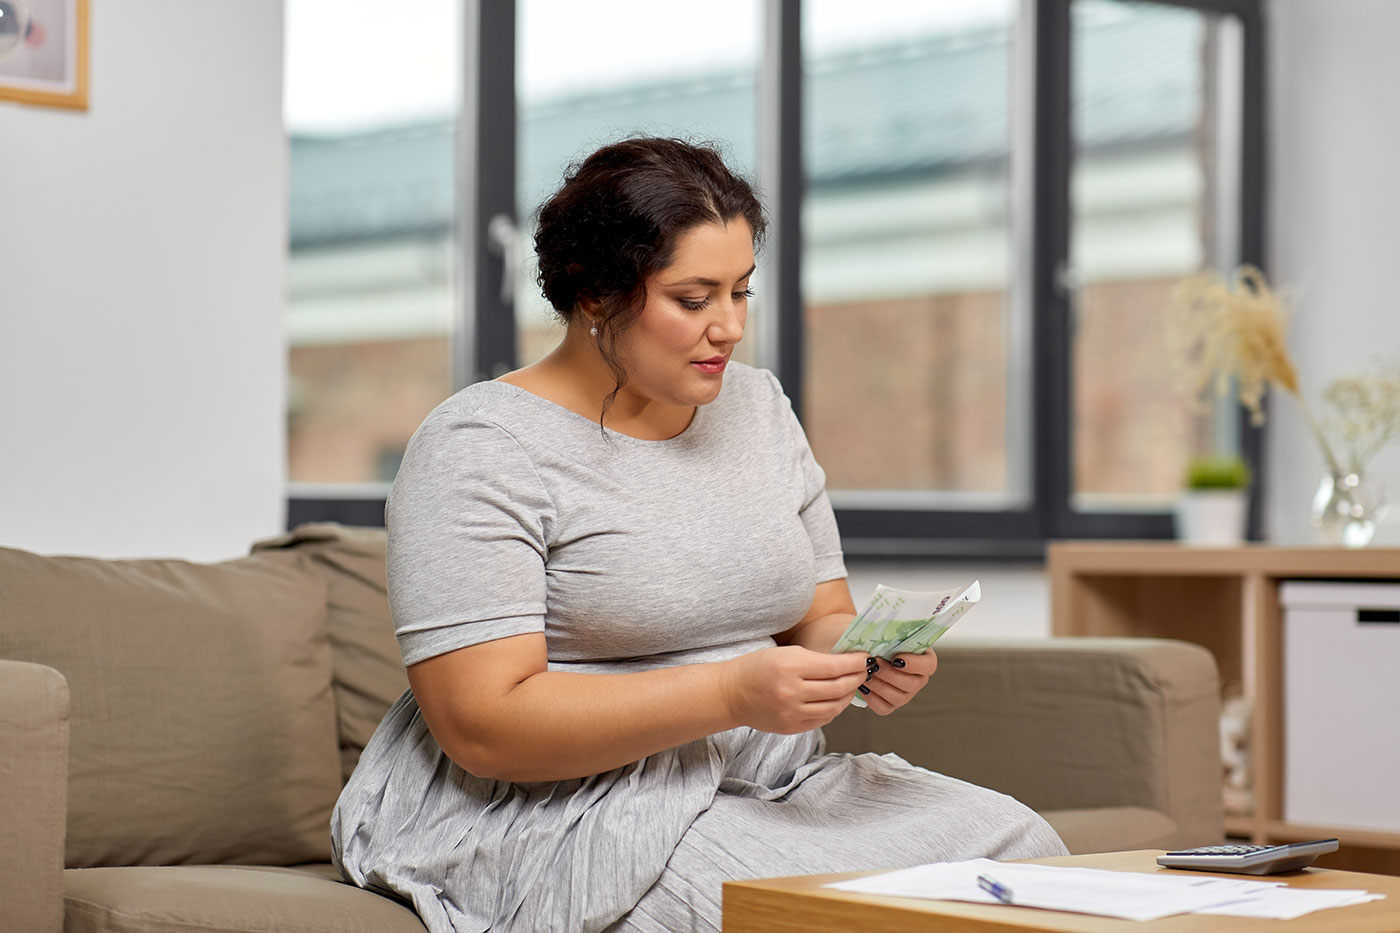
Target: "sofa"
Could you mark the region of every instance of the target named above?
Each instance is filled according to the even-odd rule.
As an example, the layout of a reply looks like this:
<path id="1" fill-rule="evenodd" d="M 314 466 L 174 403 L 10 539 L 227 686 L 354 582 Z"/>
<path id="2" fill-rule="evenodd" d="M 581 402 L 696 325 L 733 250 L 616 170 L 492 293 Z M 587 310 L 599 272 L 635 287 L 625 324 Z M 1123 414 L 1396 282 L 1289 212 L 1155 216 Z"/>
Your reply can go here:
<path id="1" fill-rule="evenodd" d="M 327 826 L 336 796 L 385 709 L 406 687 L 385 598 L 383 530 L 318 523 L 254 544 L 247 557 L 216 563 L 47 556 L 0 547 L 0 930 L 28 933 L 110 931 L 360 931 L 376 933 L 423 930 L 411 908 L 391 897 L 345 885 L 332 865 Z M 1141 639 L 975 640 L 975 616 L 939 646 L 940 670 L 916 702 L 888 719 L 852 708 L 826 728 L 830 750 L 895 752 L 909 761 L 1013 794 L 1047 817 L 1074 853 L 1205 844 L 1221 839 L 1217 669 L 1207 650 L 1181 642 Z"/>

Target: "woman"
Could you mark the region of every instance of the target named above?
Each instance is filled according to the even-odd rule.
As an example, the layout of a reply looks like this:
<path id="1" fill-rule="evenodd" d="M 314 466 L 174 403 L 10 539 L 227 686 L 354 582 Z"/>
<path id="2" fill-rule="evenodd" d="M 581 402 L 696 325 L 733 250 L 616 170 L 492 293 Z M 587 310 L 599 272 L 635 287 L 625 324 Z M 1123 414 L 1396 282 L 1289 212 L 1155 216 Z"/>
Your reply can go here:
<path id="1" fill-rule="evenodd" d="M 937 664 L 934 655 L 903 655 L 886 665 L 829 650 L 855 614 L 824 479 L 776 379 L 729 359 L 744 330 L 755 248 L 765 221 L 750 186 L 727 170 L 715 152 L 673 140 L 638 138 L 605 147 L 582 162 L 540 212 L 536 242 L 542 290 L 568 326 L 561 346 L 535 365 L 462 390 L 432 412 L 414 436 L 387 504 L 389 596 L 411 688 L 387 714 L 340 799 L 332 825 L 337 864 L 352 882 L 408 898 L 431 931 L 718 930 L 722 880 L 980 857 L 1032 857 L 1065 852 L 1053 829 L 1009 797 L 910 766 L 894 756 L 823 756 L 820 730 L 860 692 L 876 714 L 890 714 L 923 687 Z"/>

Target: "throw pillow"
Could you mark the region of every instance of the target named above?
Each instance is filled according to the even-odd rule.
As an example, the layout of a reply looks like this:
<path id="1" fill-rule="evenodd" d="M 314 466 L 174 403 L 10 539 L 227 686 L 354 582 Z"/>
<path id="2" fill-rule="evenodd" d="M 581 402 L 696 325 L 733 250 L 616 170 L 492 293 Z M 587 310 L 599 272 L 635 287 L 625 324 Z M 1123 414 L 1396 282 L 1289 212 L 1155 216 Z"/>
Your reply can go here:
<path id="1" fill-rule="evenodd" d="M 394 631 L 387 598 L 384 529 L 321 522 L 301 524 L 288 534 L 254 543 L 253 553 L 286 548 L 312 556 L 325 577 L 328 590 L 328 618 L 343 781 L 349 778 L 363 750 L 390 706 L 409 688 Z"/>
<path id="2" fill-rule="evenodd" d="M 279 551 L 210 565 L 174 560 L 116 560 L 46 556 L 0 547 L 0 656 L 51 665 L 65 675 L 72 698 L 66 862 L 68 867 L 209 863 L 285 865 L 329 859 L 328 818 L 340 789 L 324 582 L 307 557 Z"/>

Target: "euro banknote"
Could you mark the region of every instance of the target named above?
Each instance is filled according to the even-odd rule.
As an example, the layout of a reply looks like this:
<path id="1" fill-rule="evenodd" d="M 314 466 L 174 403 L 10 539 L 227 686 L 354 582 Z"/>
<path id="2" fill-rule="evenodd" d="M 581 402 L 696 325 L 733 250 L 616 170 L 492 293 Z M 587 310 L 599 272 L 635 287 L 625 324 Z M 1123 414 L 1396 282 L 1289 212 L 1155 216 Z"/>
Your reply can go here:
<path id="1" fill-rule="evenodd" d="M 890 659 L 901 653 L 918 654 L 926 652 L 954 623 L 980 600 L 980 582 L 975 580 L 966 587 L 935 591 L 913 591 L 878 585 L 867 603 L 837 641 L 831 653 L 860 651 L 879 659 Z M 852 703 L 863 708 L 866 704 L 859 694 Z"/>

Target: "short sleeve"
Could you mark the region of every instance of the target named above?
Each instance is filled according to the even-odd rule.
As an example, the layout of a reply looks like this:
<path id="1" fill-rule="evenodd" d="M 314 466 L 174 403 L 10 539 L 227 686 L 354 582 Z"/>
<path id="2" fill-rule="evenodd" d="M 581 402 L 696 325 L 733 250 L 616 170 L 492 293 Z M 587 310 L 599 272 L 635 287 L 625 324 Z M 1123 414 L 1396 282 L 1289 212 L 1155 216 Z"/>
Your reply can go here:
<path id="1" fill-rule="evenodd" d="M 553 519 L 553 505 L 528 456 L 507 430 L 446 408 L 431 414 L 411 439 L 386 505 L 388 596 L 396 634 L 405 666 L 463 647 L 514 635 L 545 632 L 547 542 Z"/>
<path id="2" fill-rule="evenodd" d="M 793 460 L 793 468 L 801 489 L 800 516 L 812 545 L 815 561 L 816 581 L 819 583 L 847 577 L 838 528 L 826 490 L 825 472 L 817 462 L 802 427 L 775 377 L 768 373 L 781 399 L 782 412 Z"/>

